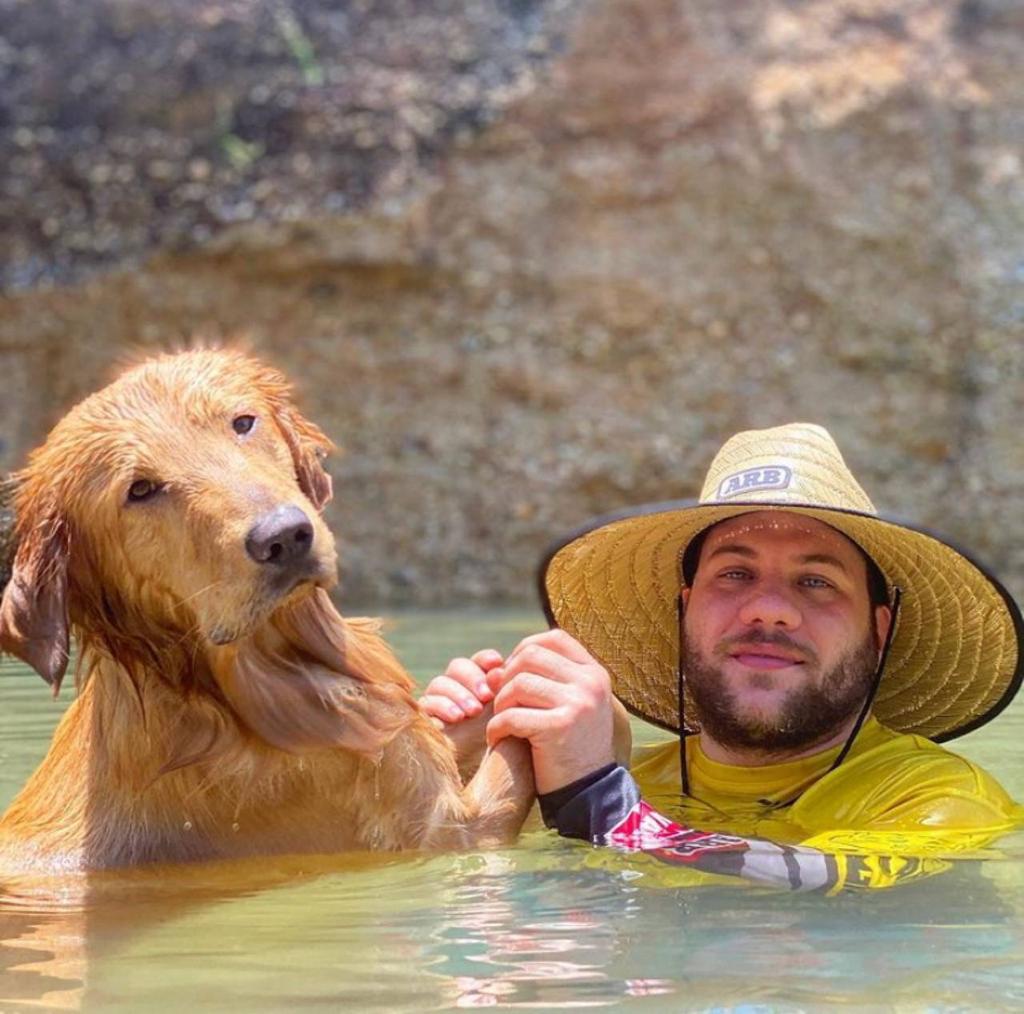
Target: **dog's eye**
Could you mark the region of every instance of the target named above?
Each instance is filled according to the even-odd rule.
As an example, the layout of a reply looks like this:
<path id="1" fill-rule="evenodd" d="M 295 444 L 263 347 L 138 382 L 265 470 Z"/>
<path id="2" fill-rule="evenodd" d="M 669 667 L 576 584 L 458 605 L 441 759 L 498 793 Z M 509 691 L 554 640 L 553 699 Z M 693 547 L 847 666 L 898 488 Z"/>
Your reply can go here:
<path id="1" fill-rule="evenodd" d="M 132 483 L 128 492 L 128 500 L 137 502 L 148 499 L 160 491 L 161 487 L 158 483 L 147 479 L 139 479 Z"/>
<path id="2" fill-rule="evenodd" d="M 254 415 L 240 415 L 233 420 L 233 428 L 235 432 L 241 435 L 249 433 L 252 429 L 256 420 Z"/>

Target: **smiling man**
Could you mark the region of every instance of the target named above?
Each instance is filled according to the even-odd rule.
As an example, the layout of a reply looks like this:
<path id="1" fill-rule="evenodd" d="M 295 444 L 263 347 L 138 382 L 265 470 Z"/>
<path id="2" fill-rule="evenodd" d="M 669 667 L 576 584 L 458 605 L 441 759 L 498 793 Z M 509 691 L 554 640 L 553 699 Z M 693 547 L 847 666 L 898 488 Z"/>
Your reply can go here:
<path id="1" fill-rule="evenodd" d="M 429 686 L 422 703 L 467 753 L 485 734 L 492 743 L 510 734 L 530 740 L 544 819 L 564 835 L 650 852 L 665 861 L 807 887 L 833 886 L 840 878 L 836 858 L 819 863 L 822 853 L 882 852 L 920 858 L 976 847 L 1021 824 L 1024 812 L 984 770 L 936 744 L 987 723 L 1007 705 L 1021 683 L 1020 610 L 995 578 L 943 538 L 879 516 L 826 431 L 805 423 L 737 434 L 715 456 L 699 502 L 658 504 L 599 519 L 559 544 L 544 563 L 541 586 L 552 630 L 526 639 L 505 659 L 490 650 L 454 662 Z M 634 714 L 683 736 L 637 754 L 628 772 L 628 723 L 616 698 Z M 846 874 L 881 885 L 890 875 L 876 864 Z"/>
<path id="2" fill-rule="evenodd" d="M 782 514 L 756 513 L 718 523 L 704 537 L 695 578 L 681 592 L 690 619 L 683 645 L 683 667 L 706 740 L 707 753 L 715 759 L 742 764 L 748 753 L 760 754 L 821 749 L 846 737 L 865 698 L 892 615 L 887 602 L 872 604 L 868 580 L 869 562 L 850 541 L 819 521 Z"/>

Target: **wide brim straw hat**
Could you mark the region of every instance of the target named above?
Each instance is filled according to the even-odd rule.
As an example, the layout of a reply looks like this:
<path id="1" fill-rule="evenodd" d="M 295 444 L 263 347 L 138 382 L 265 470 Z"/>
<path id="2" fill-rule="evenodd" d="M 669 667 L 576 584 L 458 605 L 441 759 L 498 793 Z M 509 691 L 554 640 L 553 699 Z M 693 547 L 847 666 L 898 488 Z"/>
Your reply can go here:
<path id="1" fill-rule="evenodd" d="M 872 711 L 889 728 L 945 742 L 981 726 L 1006 707 L 1021 684 L 1021 613 L 1009 593 L 986 568 L 938 534 L 879 514 L 850 471 L 830 434 L 818 425 L 798 423 L 734 435 L 713 459 L 699 500 L 651 504 L 596 518 L 555 544 L 544 558 L 538 579 L 548 621 L 576 637 L 609 671 L 615 693 L 632 714 L 669 730 L 679 730 L 679 598 L 682 554 L 695 536 L 717 522 L 753 511 L 787 511 L 830 524 L 863 549 L 877 563 L 889 586 L 901 589 L 900 611 Z M 686 695 L 686 733 L 696 731 L 694 707 Z"/>

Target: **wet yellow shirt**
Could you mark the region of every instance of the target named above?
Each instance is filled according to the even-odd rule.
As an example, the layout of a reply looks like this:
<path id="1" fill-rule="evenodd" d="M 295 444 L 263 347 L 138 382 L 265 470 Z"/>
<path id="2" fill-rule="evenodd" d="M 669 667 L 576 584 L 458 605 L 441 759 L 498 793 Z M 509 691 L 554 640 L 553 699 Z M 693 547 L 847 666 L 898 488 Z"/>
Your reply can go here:
<path id="1" fill-rule="evenodd" d="M 704 753 L 696 736 L 685 743 L 690 795 L 681 795 L 678 739 L 636 752 L 631 773 L 615 763 L 540 799 L 546 823 L 563 834 L 607 847 L 590 852 L 587 864 L 618 869 L 622 852 L 630 853 L 632 869 L 649 877 L 648 884 L 675 887 L 752 882 L 797 891 L 828 891 L 884 888 L 949 870 L 953 858 L 982 858 L 984 848 L 1002 834 L 1024 826 L 1024 812 L 989 774 L 973 763 L 924 738 L 893 732 L 872 718 L 866 722 L 843 761 L 832 771 L 841 747 L 782 764 L 742 767 L 714 762 Z"/>
<path id="2" fill-rule="evenodd" d="M 1024 811 L 985 770 L 923 737 L 894 732 L 869 717 L 843 762 L 833 771 L 828 771 L 842 747 L 793 761 L 757 767 L 741 767 L 714 762 L 705 755 L 696 736 L 687 738 L 686 751 L 691 798 L 681 801 L 678 740 L 639 751 L 631 769 L 645 800 L 690 826 L 835 851 L 896 850 L 913 855 L 934 855 L 978 849 L 1006 832 L 1024 825 Z"/>

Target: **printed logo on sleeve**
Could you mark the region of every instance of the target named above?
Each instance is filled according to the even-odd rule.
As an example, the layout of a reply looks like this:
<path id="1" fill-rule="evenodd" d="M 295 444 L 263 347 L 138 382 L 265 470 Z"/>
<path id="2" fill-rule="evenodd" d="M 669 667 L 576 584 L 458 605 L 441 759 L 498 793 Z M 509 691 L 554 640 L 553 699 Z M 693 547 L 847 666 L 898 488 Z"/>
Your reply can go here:
<path id="1" fill-rule="evenodd" d="M 746 469 L 728 476 L 720 483 L 717 492 L 717 499 L 724 500 L 742 493 L 754 491 L 784 489 L 789 486 L 792 478 L 792 470 L 786 465 L 767 465 Z"/>
<path id="2" fill-rule="evenodd" d="M 654 810 L 644 800 L 640 800 L 631 809 L 603 838 L 605 844 L 627 851 L 652 851 L 674 861 L 693 862 L 712 853 L 746 851 L 750 846 L 746 840 L 735 836 L 711 832 L 704 832 L 680 825 Z"/>

